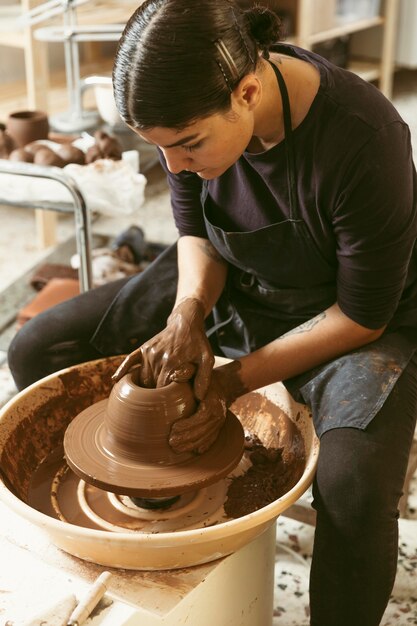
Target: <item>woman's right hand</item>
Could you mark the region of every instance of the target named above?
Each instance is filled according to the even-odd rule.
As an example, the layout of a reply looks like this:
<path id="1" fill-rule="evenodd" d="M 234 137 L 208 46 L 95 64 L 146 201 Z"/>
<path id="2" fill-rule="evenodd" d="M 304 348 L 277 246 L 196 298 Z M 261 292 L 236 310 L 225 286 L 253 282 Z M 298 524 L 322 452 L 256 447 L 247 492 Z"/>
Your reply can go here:
<path id="1" fill-rule="evenodd" d="M 139 383 L 146 387 L 162 387 L 173 381 L 182 382 L 189 380 L 194 377 L 194 394 L 198 400 L 203 399 L 209 387 L 214 361 L 214 356 L 205 332 L 203 305 L 195 298 L 184 298 L 173 310 L 167 321 L 166 328 L 126 357 L 113 376 L 114 383 L 120 379 L 134 366 L 138 367 L 138 373 Z"/>

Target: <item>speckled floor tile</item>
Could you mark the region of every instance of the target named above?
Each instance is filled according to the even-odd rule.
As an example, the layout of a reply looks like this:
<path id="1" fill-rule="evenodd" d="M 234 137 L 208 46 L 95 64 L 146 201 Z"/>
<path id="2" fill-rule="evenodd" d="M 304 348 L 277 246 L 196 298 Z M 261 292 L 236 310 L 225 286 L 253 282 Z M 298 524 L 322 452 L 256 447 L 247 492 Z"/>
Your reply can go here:
<path id="1" fill-rule="evenodd" d="M 278 520 L 277 527 L 277 545 L 275 575 L 275 592 L 273 626 L 309 626 L 309 600 L 308 595 L 309 569 L 311 558 L 314 531 L 312 527 L 281 516 Z M 399 558 L 396 579 L 392 595 L 380 626 L 407 626 L 411 624 L 417 624 L 417 519 L 401 519 L 399 523 L 400 533 Z M 415 477 L 412 488 L 416 486 L 417 479 Z M 417 493 L 413 491 L 412 498 L 416 497 Z"/>
<path id="2" fill-rule="evenodd" d="M 313 527 L 281 516 L 277 522 L 277 532 L 275 580 L 273 626 L 309 626 L 309 596 L 308 592 L 309 572 L 314 531 Z"/>

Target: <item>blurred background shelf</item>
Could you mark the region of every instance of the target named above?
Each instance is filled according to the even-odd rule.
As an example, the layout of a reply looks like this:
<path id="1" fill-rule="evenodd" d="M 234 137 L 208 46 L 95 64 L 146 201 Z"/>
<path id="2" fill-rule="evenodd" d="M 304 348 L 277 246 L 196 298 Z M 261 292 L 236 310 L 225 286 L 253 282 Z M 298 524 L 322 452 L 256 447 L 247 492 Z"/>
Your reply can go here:
<path id="1" fill-rule="evenodd" d="M 292 42 L 305 49 L 313 49 L 333 62 L 359 74 L 365 80 L 377 82 L 380 89 L 389 99 L 392 94 L 392 84 L 395 67 L 396 39 L 400 0 L 277 0 L 276 4 L 287 17 L 289 24 L 289 37 Z M 366 58 L 366 47 L 362 46 L 364 54 L 363 58 L 358 58 L 358 52 L 355 48 L 355 40 L 359 34 L 365 39 L 373 37 L 378 34 L 378 50 L 372 59 Z"/>

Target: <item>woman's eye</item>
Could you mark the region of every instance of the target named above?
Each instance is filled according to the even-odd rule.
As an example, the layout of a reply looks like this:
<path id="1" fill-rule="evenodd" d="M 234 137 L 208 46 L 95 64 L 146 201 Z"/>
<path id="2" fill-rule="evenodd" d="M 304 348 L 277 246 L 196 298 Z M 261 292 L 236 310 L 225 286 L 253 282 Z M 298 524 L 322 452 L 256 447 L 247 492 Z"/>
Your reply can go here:
<path id="1" fill-rule="evenodd" d="M 186 146 L 184 145 L 183 147 L 186 151 L 191 152 L 196 149 L 199 148 L 202 142 L 201 141 L 194 144 Z"/>

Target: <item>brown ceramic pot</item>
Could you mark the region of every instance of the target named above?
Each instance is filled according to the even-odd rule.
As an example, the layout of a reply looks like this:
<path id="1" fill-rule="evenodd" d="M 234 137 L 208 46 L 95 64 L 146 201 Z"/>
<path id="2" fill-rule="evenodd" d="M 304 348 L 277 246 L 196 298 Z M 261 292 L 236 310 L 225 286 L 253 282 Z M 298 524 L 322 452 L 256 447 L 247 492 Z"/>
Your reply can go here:
<path id="1" fill-rule="evenodd" d="M 30 152 L 26 150 L 23 148 L 17 148 L 11 152 L 9 156 L 9 160 L 12 161 L 25 162 L 32 163 L 34 159 L 34 155 Z"/>
<path id="2" fill-rule="evenodd" d="M 180 463 L 192 457 L 191 453 L 178 454 L 173 451 L 169 445 L 169 435 L 172 424 L 179 419 L 190 416 L 195 410 L 196 404 L 190 383 L 173 383 L 161 388 L 142 388 L 134 381 L 134 374 L 129 374 L 115 384 L 110 395 L 105 412 L 104 419 L 106 438 L 106 447 L 117 458 L 127 458 L 144 463 L 163 465 L 168 465 Z"/>
<path id="3" fill-rule="evenodd" d="M 13 139 L 17 148 L 22 147 L 34 141 L 48 138 L 49 126 L 48 118 L 47 114 L 41 111 L 17 111 L 9 115 L 6 126 L 8 135 Z"/>
<path id="4" fill-rule="evenodd" d="M 243 427 L 237 417 L 228 411 L 222 430 L 216 440 L 204 454 L 185 453 L 179 454 L 170 449 L 169 440 L 172 423 L 194 414 L 196 407 L 191 383 L 173 383 L 161 388 L 146 389 L 136 384 L 135 372 L 133 370 L 115 384 L 108 399 L 96 402 L 79 413 L 71 422 L 65 432 L 64 441 L 65 456 L 69 467 L 83 480 L 101 489 L 115 493 L 142 498 L 164 498 L 198 490 L 219 480 L 230 472 L 239 462 L 242 456 L 244 443 Z"/>

